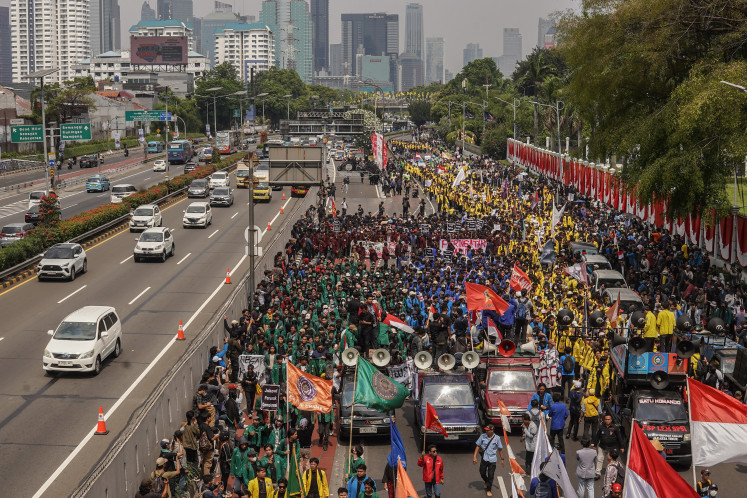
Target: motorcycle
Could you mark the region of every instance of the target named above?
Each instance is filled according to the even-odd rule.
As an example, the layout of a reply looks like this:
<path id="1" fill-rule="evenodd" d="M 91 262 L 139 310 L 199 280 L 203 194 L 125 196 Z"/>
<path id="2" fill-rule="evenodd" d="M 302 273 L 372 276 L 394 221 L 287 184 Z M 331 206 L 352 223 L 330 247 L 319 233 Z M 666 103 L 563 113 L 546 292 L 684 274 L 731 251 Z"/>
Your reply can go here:
<path id="1" fill-rule="evenodd" d="M 68 160 L 67 166 L 68 170 L 72 170 L 73 168 L 73 164 L 74 164 L 72 160 Z"/>
<path id="2" fill-rule="evenodd" d="M 129 156 L 129 151 L 130 150 L 126 149 L 124 151 L 124 156 L 127 157 Z"/>

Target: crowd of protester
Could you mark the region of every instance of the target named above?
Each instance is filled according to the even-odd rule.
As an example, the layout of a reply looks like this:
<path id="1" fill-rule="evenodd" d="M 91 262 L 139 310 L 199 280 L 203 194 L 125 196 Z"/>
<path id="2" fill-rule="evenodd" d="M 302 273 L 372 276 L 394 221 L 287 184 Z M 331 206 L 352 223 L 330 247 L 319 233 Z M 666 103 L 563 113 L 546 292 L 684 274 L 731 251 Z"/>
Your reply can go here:
<path id="1" fill-rule="evenodd" d="M 176 496 L 198 480 L 206 496 L 286 497 L 288 455 L 297 454 L 307 496 L 325 496 L 330 484 L 309 451 L 315 428 L 320 446 L 326 449 L 337 422 L 334 414 L 305 413 L 288 404 L 284 394 L 285 362 L 289 361 L 312 374 L 331 379 L 339 391 L 342 368 L 339 354 L 349 346 L 364 352 L 386 347 L 395 366 L 420 351 L 430 351 L 434 358 L 486 347 L 486 318 L 494 318 L 503 336 L 519 343 L 534 341 L 544 360 L 537 399 L 524 416 L 523 436 L 526 446 L 528 467 L 540 417 L 548 417 L 548 436 L 564 454 L 564 439 L 581 437 L 578 473 L 580 495 L 604 474 L 605 496 L 615 496 L 622 437 L 606 411 L 612 402 L 609 386 L 614 374 L 609 355 L 607 328 L 589 328 L 583 319 L 591 312 L 610 307 L 563 270 L 579 261 L 567 248 L 570 241 L 593 243 L 640 296 L 648 319 L 644 333 L 653 351 L 672 347 L 669 315 L 688 314 L 699 327 L 715 316 L 723 319 L 730 338 L 744 342 L 747 325 L 744 287 L 735 268 L 718 269 L 700 250 L 678 236 L 662 232 L 643 222 L 582 198 L 548 178 L 528 175 L 516 166 L 481 157 L 464 157 L 433 136 L 422 134 L 416 142 L 392 142 L 389 166 L 378 175 L 375 183 L 403 209 L 387 213 L 383 203 L 376 212 L 348 209 L 332 185 L 321 189 L 317 205 L 309 208 L 293 226 L 284 252 L 275 255 L 273 269 L 266 272 L 245 311 L 235 319 L 226 318 L 224 347 L 215 347 L 183 424 L 170 439 L 163 439 L 157 466 L 137 496 Z M 467 307 L 464 291 L 466 281 L 494 288 L 510 305 L 501 315 L 486 312 L 476 324 Z M 346 461 L 347 496 L 375 496 L 376 481 L 368 476 L 360 447 Z M 715 366 L 696 355 L 692 375 L 739 398 Z M 265 383 L 281 384 L 279 410 L 263 412 L 258 394 Z M 508 285 L 515 264 L 531 278 L 531 289 L 517 292 Z M 265 371 L 261 378 L 250 368 L 240 373 L 241 355 L 263 355 Z M 574 311 L 573 335 L 557 327 L 557 314 L 562 307 Z M 382 323 L 390 313 L 415 330 L 413 335 Z M 552 263 L 544 260 L 542 251 L 548 240 L 555 240 Z M 551 227 L 553 206 L 564 207 L 558 224 Z M 480 240 L 480 247 L 453 245 L 460 239 Z M 461 166 L 470 168 L 464 181 L 454 184 Z M 566 368 L 565 356 L 572 358 L 572 368 Z M 426 213 L 426 204 L 433 204 L 435 212 Z"/>

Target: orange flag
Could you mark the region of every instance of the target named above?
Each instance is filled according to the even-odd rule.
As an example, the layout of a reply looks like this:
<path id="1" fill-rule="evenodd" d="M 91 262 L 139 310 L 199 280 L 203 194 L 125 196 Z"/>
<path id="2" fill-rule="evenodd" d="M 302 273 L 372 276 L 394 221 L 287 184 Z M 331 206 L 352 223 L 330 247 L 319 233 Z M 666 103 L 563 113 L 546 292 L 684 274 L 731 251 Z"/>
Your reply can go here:
<path id="1" fill-rule="evenodd" d="M 323 413 L 329 413 L 332 408 L 332 382 L 309 374 L 299 369 L 291 363 L 287 363 L 288 393 L 288 401 L 294 406 L 303 411 L 309 411 Z"/>
<path id="2" fill-rule="evenodd" d="M 509 304 L 504 300 L 494 291 L 488 287 L 482 285 L 466 282 L 465 287 L 467 302 L 467 306 L 470 311 L 483 310 L 494 310 L 501 314 L 505 313 L 509 309 Z"/>
<path id="3" fill-rule="evenodd" d="M 395 498 L 419 498 L 419 496 L 413 485 L 402 464 L 401 460 L 398 460 L 398 466 L 396 490 L 396 494 Z"/>

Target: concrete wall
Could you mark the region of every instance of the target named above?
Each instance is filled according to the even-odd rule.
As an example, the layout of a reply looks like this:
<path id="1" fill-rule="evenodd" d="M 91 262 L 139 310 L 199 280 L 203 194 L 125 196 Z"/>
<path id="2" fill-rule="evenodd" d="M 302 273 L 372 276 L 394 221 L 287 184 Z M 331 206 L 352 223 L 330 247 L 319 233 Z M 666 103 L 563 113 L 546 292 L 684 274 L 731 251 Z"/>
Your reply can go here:
<path id="1" fill-rule="evenodd" d="M 137 491 L 140 481 L 149 475 L 155 467 L 155 460 L 158 456 L 160 439 L 170 438 L 183 421 L 185 412 L 192 408 L 192 399 L 201 376 L 209 361 L 209 347 L 223 345 L 224 332 L 222 316 L 238 317 L 246 306 L 247 271 L 227 302 L 218 309 L 187 351 L 148 398 L 137 416 L 104 457 L 98 467 L 94 468 L 84 482 L 71 496 L 75 497 L 108 498 L 133 496 Z M 283 230 L 269 232 L 263 240 L 263 256 L 255 260 L 255 271 L 257 282 L 261 281 L 264 271 L 272 269 L 274 254 L 282 252 L 289 237 L 291 224 L 285 226 Z M 313 188 L 293 211 L 286 213 L 290 219 L 296 219 L 314 203 L 317 189 Z"/>

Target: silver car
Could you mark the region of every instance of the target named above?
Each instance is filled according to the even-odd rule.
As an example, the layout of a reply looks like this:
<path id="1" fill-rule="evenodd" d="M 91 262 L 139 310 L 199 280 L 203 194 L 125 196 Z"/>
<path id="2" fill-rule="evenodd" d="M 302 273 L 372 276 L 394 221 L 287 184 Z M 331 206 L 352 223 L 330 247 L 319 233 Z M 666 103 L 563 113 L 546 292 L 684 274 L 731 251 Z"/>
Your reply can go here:
<path id="1" fill-rule="evenodd" d="M 48 249 L 37 266 L 37 273 L 39 282 L 45 279 L 64 279 L 72 281 L 79 275 L 87 272 L 87 256 L 82 246 L 76 243 L 58 243 Z"/>
<path id="2" fill-rule="evenodd" d="M 210 206 L 232 206 L 234 202 L 234 195 L 232 189 L 228 187 L 216 187 L 212 192 L 210 196 Z"/>
<path id="3" fill-rule="evenodd" d="M 188 189 L 188 198 L 199 197 L 209 197 L 209 187 L 207 179 L 194 179 Z"/>

